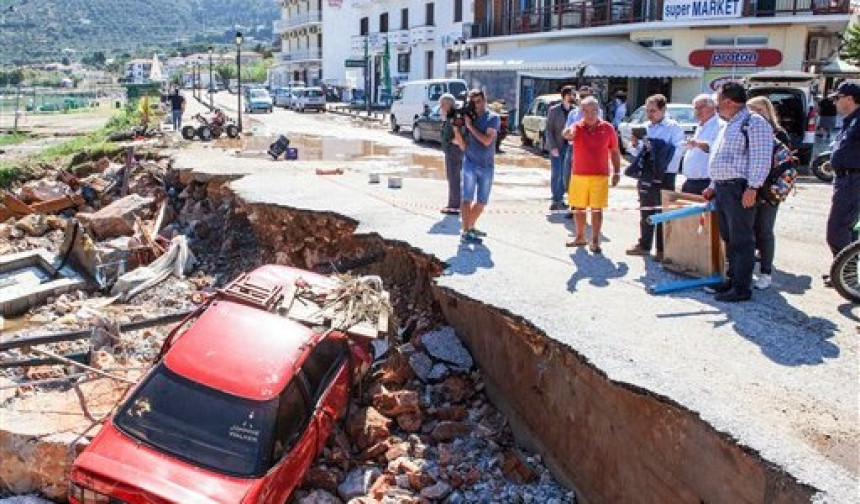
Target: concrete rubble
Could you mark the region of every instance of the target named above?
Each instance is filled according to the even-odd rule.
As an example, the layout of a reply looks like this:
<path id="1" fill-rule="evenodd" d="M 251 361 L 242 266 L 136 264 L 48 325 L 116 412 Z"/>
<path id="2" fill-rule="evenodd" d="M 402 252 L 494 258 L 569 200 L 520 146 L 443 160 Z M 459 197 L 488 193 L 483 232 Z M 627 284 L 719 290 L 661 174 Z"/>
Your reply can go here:
<path id="1" fill-rule="evenodd" d="M 57 251 L 70 251 L 68 260 L 96 285 L 53 296 L 21 317 L 9 319 L 15 337 L 92 328 L 87 338 L 43 345 L 46 349 L 120 376 L 139 377 L 153 362 L 170 325 L 129 332 L 119 331 L 119 325 L 191 308 L 237 274 L 267 260 L 244 212 L 220 179 L 206 182 L 186 180 L 163 164 L 144 162 L 132 173 L 127 197 L 117 194 L 122 165 L 104 159 L 79 163 L 75 174 L 53 173 L 10 194 L 12 205 L 2 207 L 10 217 L 0 225 L 0 254 L 42 246 Z M 392 286 L 394 301 L 405 316 L 397 341 L 375 341 L 377 358 L 371 374 L 358 389 L 341 428 L 336 429 L 295 497 L 301 503 L 520 502 L 574 502 L 574 492 L 558 484 L 538 456 L 525 456 L 530 477 L 524 477 L 507 462 L 519 450 L 503 415 L 484 397 L 482 377 L 452 327 L 435 329 L 424 305 L 403 299 L 397 284 Z M 50 361 L 0 369 L 0 399 L 5 412 L 0 419 L 0 493 L 37 494 L 53 499 L 63 499 L 69 467 L 125 393 L 128 385 L 108 379 L 96 379 L 76 367 Z M 338 258 L 334 249 L 327 255 L 306 248 L 285 246 L 277 263 L 321 265 Z M 310 220 L 289 222 L 335 247 L 341 236 Z M 75 204 L 52 213 L 35 211 L 33 205 L 60 198 Z M 2 362 L 37 359 L 26 347 L 2 351 Z M 197 255 L 197 273 L 183 278 Z"/>

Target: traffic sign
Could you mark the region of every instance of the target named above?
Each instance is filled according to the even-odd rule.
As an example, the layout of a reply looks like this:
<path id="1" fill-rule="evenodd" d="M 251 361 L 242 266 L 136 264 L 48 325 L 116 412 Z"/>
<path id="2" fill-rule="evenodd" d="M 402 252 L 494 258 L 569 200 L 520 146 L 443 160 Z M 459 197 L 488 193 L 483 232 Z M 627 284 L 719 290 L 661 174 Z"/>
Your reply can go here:
<path id="1" fill-rule="evenodd" d="M 348 59 L 346 60 L 345 61 L 345 67 L 348 68 L 365 68 L 366 64 L 364 59 Z"/>

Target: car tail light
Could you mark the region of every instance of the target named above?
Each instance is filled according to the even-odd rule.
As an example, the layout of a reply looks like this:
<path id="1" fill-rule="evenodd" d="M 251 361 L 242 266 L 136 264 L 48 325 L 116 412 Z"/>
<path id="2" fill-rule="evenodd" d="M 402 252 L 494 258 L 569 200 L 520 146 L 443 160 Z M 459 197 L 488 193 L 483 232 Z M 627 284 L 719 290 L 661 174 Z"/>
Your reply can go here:
<path id="1" fill-rule="evenodd" d="M 807 125 L 806 132 L 816 132 L 816 122 L 817 112 L 814 107 L 810 107 L 807 118 Z"/>
<path id="2" fill-rule="evenodd" d="M 80 504 L 126 504 L 125 501 L 99 493 L 93 490 L 84 487 L 72 482 L 70 484 L 69 497 L 72 502 L 76 502 Z"/>

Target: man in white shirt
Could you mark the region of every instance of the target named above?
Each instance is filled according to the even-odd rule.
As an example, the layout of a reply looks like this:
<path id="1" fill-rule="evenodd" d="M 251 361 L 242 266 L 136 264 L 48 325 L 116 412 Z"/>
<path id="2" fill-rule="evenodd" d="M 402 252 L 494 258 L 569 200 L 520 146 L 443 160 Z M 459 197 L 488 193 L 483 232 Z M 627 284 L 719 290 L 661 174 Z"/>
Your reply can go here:
<path id="1" fill-rule="evenodd" d="M 639 183 L 637 186 L 640 206 L 650 208 L 662 206 L 661 190 L 667 190 L 674 191 L 676 179 L 683 153 L 683 148 L 686 142 L 684 131 L 678 123 L 666 115 L 666 99 L 664 95 L 657 94 L 649 97 L 645 104 L 647 116 L 650 122 L 647 128 L 647 138 L 661 140 L 675 147 L 673 157 L 665 168 L 661 186 Z M 657 210 L 641 210 L 640 237 L 638 243 L 626 251 L 627 255 L 644 256 L 649 255 L 656 233 L 655 261 L 662 262 L 663 257 L 663 238 L 661 225 L 654 226 L 648 219 L 651 215 L 661 212 Z M 633 135 L 631 142 L 634 149 L 639 149 L 639 139 Z"/>
<path id="2" fill-rule="evenodd" d="M 687 141 L 682 167 L 683 173 L 686 178 L 680 192 L 691 194 L 701 195 L 710 185 L 709 163 L 711 148 L 714 144 L 721 128 L 725 124 L 716 113 L 716 104 L 711 94 L 702 94 L 693 99 L 694 112 L 698 122 L 693 138 Z"/>
<path id="3" fill-rule="evenodd" d="M 621 122 L 625 119 L 627 115 L 626 94 L 622 91 L 618 91 L 616 94 L 612 119 L 612 123 L 616 130 L 617 130 Z"/>

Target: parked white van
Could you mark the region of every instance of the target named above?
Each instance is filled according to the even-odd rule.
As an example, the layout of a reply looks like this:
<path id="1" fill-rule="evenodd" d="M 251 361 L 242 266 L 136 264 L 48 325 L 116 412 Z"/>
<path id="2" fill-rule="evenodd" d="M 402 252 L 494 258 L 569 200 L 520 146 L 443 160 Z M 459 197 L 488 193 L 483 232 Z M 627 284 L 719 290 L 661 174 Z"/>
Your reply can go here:
<path id="1" fill-rule="evenodd" d="M 389 118 L 392 131 L 397 132 L 404 126 L 410 128 L 414 127 L 415 121 L 425 112 L 425 107 L 431 109 L 436 105 L 440 97 L 445 93 L 449 93 L 459 100 L 464 100 L 468 89 L 465 81 L 461 79 L 431 79 L 406 82 L 396 89 L 390 112 Z"/>

